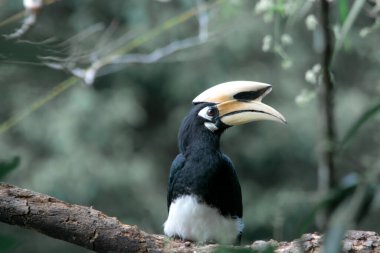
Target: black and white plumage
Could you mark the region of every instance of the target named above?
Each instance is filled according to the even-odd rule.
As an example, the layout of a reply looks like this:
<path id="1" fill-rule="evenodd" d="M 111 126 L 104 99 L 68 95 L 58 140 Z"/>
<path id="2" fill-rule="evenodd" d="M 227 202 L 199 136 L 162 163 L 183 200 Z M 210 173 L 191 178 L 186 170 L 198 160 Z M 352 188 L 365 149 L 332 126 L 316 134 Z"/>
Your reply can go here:
<path id="1" fill-rule="evenodd" d="M 205 91 L 193 100 L 194 105 L 187 117 L 182 122 L 178 136 L 179 153 L 172 164 L 169 177 L 167 201 L 169 214 L 164 226 L 164 231 L 166 235 L 199 242 L 239 243 L 244 226 L 242 220 L 243 212 L 241 190 L 237 175 L 231 160 L 220 151 L 220 138 L 225 129 L 231 126 L 264 119 L 285 122 L 284 117 L 277 111 L 261 102 L 262 98 L 270 92 L 272 86 L 262 83 L 242 81 L 219 84 Z"/>

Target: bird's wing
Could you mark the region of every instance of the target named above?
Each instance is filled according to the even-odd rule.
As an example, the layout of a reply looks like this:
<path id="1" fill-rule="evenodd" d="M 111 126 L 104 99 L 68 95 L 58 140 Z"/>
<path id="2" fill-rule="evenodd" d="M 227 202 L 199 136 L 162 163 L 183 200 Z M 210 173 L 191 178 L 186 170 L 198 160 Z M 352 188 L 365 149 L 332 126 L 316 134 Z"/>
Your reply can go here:
<path id="1" fill-rule="evenodd" d="M 178 154 L 172 163 L 170 171 L 168 186 L 167 200 L 167 204 L 168 210 L 169 210 L 172 199 L 173 185 L 176 179 L 178 171 L 183 168 L 183 167 L 185 163 L 185 158 L 182 154 Z"/>
<path id="2" fill-rule="evenodd" d="M 234 196 L 231 200 L 233 202 L 228 205 L 230 209 L 228 212 L 230 215 L 239 217 L 241 218 L 243 214 L 242 199 L 241 189 L 239 181 L 237 175 L 236 171 L 234 168 L 233 162 L 231 160 L 227 155 L 223 154 L 223 161 L 224 159 L 226 165 L 229 169 L 228 171 L 231 173 L 229 179 L 229 183 L 232 185 L 231 190 L 231 195 Z"/>

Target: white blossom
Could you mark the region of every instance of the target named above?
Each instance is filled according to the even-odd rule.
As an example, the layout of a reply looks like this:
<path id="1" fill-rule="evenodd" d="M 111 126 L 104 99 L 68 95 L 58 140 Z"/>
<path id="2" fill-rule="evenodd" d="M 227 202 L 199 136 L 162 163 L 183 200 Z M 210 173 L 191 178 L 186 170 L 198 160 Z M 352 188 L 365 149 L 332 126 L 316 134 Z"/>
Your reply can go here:
<path id="1" fill-rule="evenodd" d="M 266 52 L 270 50 L 272 43 L 272 36 L 270 35 L 266 35 L 265 37 L 264 35 L 262 47 L 262 51 Z"/>
<path id="2" fill-rule="evenodd" d="M 359 33 L 360 37 L 364 37 L 363 38 L 367 36 L 370 32 L 370 29 L 366 27 L 367 28 L 362 28 Z"/>
<path id="3" fill-rule="evenodd" d="M 23 0 L 23 4 L 25 9 L 30 9 L 30 10 L 34 9 L 38 9 L 42 7 L 43 3 L 43 1 L 41 0 Z"/>
<path id="4" fill-rule="evenodd" d="M 315 72 L 311 70 L 307 70 L 305 73 L 305 80 L 310 83 L 315 84 L 317 83 L 317 77 L 315 73 L 313 73 Z"/>
<path id="5" fill-rule="evenodd" d="M 318 21 L 316 17 L 314 16 L 316 15 L 311 14 L 307 16 L 305 20 L 305 23 L 308 30 L 314 31 L 318 25 Z"/>
<path id="6" fill-rule="evenodd" d="M 315 90 L 309 90 L 303 89 L 300 94 L 296 96 L 295 101 L 296 104 L 300 106 L 304 105 L 309 102 L 313 99 L 315 98 L 316 94 Z"/>
<path id="7" fill-rule="evenodd" d="M 83 77 L 84 82 L 88 85 L 92 85 L 94 83 L 96 75 L 97 75 L 97 69 L 95 68 L 90 68 L 85 71 L 84 79 Z"/>
<path id="8" fill-rule="evenodd" d="M 268 11 L 272 9 L 273 5 L 274 5 L 273 0 L 260 0 L 255 6 L 255 12 L 258 14 L 260 14 Z"/>
<path id="9" fill-rule="evenodd" d="M 321 69 L 321 68 L 320 64 L 315 64 L 313 67 L 305 72 L 305 80 L 310 83 L 313 84 L 317 84 L 318 80 L 318 77 L 320 73 Z"/>
<path id="10" fill-rule="evenodd" d="M 288 34 L 283 34 L 281 37 L 281 41 L 283 45 L 291 45 L 293 42 L 292 37 Z"/>
<path id="11" fill-rule="evenodd" d="M 321 65 L 320 64 L 316 64 L 312 67 L 312 71 L 316 74 L 318 74 L 321 70 Z"/>
<path id="12" fill-rule="evenodd" d="M 287 60 L 283 60 L 281 66 L 283 67 L 281 68 L 287 69 L 291 68 L 293 66 L 293 62 L 289 59 L 285 59 Z"/>

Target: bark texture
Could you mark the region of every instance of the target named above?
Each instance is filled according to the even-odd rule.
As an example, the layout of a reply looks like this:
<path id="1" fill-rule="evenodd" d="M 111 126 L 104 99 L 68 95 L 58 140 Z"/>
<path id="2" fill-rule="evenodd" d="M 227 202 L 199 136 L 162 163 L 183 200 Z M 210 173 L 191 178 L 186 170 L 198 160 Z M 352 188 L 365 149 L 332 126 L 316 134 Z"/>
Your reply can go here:
<path id="1" fill-rule="evenodd" d="M 216 244 L 198 245 L 193 243 L 170 239 L 162 235 L 149 234 L 133 226 L 123 224 L 113 217 L 107 216 L 91 207 L 69 204 L 49 196 L 0 182 L 0 221 L 6 223 L 32 229 L 52 237 L 59 239 L 99 252 L 206 252 L 210 252 L 222 247 Z M 240 246 L 225 246 L 232 249 L 253 249 L 260 250 L 269 247 L 277 248 L 276 252 L 281 253 L 319 252 L 322 239 L 321 234 L 304 234 L 301 239 L 292 242 L 262 241 L 256 241 L 252 245 Z M 349 231 L 343 243 L 343 252 L 380 252 L 380 236 L 374 232 L 354 231 Z"/>

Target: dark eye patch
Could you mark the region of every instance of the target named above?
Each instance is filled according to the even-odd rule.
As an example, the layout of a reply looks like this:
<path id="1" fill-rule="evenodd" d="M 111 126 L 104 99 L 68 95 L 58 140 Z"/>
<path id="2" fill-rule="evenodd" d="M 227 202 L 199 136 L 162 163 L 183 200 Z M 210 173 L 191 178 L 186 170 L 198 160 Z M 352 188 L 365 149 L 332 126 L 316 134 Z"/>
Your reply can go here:
<path id="1" fill-rule="evenodd" d="M 258 98 L 264 94 L 267 90 L 271 88 L 271 86 L 255 91 L 248 91 L 240 92 L 234 95 L 233 98 L 237 100 L 242 100 L 249 101 L 254 100 Z"/>

